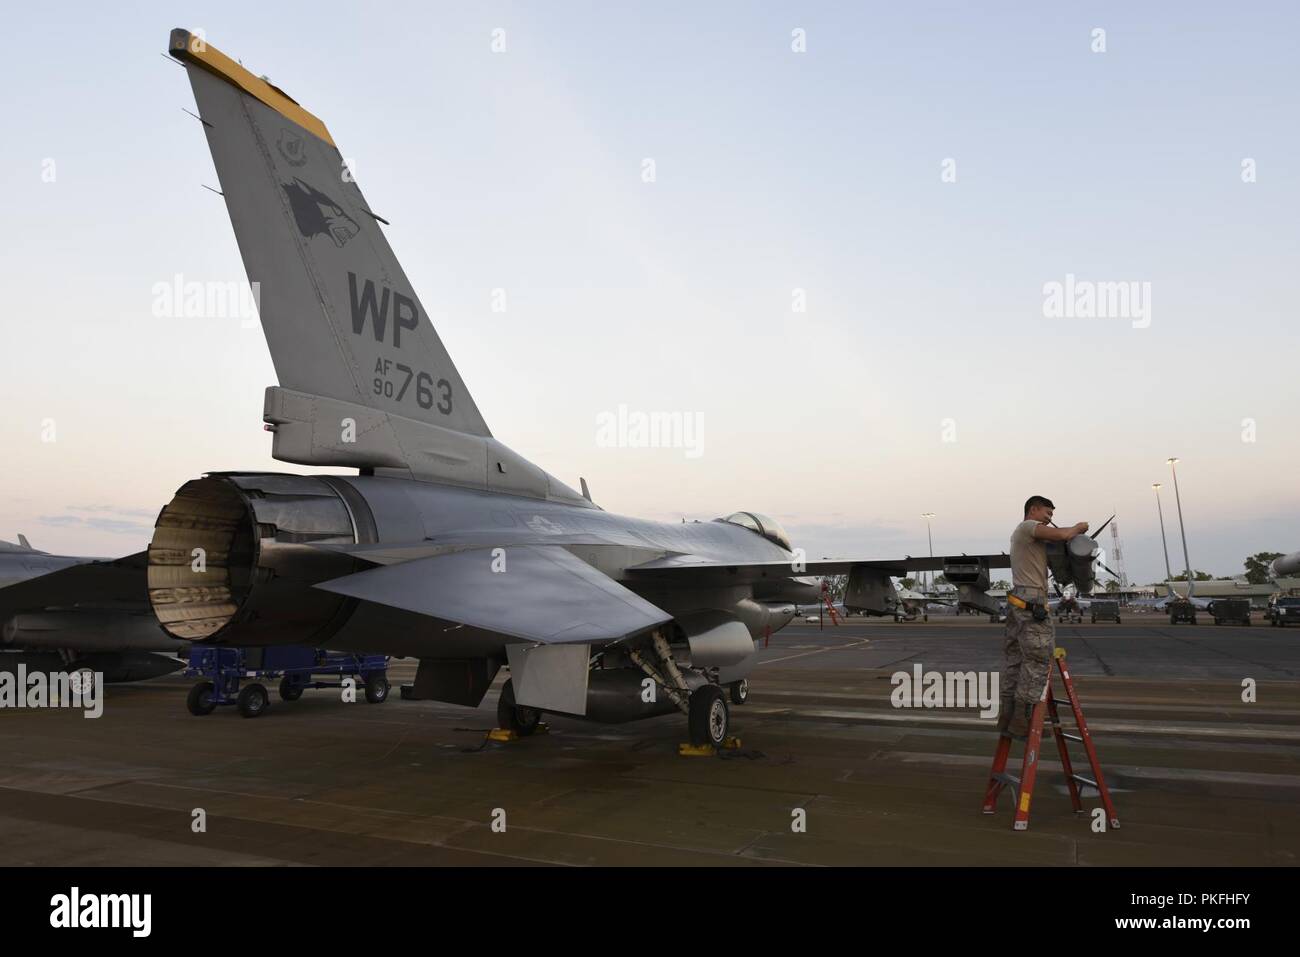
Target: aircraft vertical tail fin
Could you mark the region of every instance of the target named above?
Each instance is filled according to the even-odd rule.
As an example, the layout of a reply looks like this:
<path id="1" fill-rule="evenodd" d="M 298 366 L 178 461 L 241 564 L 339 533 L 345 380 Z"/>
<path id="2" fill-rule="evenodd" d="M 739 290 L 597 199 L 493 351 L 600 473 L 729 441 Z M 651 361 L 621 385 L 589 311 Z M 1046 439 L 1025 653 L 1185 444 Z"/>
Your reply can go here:
<path id="1" fill-rule="evenodd" d="M 474 437 L 491 434 L 380 228 L 381 219 L 369 207 L 324 124 L 279 89 L 184 29 L 172 31 L 168 52 L 186 66 L 248 278 L 257 294 L 262 325 L 281 386 L 309 397 L 323 397 Z"/>

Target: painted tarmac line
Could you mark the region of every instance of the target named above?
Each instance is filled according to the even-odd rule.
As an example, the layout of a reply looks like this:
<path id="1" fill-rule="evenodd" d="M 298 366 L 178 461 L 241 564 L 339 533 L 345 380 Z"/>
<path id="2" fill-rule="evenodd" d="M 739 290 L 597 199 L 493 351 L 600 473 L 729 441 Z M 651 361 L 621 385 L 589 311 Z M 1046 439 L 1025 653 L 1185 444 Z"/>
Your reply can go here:
<path id="1" fill-rule="evenodd" d="M 758 665 L 762 665 L 782 662 L 832 651 L 842 651 L 868 644 L 870 639 L 862 639 L 850 644 L 823 648 L 777 659 L 771 659 L 757 662 Z"/>
<path id="2" fill-rule="evenodd" d="M 1231 718 L 1234 712 L 1227 706 L 1206 705 L 1140 704 L 1099 700 L 1088 701 L 1087 711 L 1125 710 L 1149 712 L 1202 711 L 1220 718 Z M 815 690 L 799 691 L 784 691 L 764 689 L 757 690 L 751 689 L 751 694 L 765 698 L 770 697 L 862 701 L 889 701 L 890 692 L 866 694 Z M 1289 717 L 1300 717 L 1300 709 L 1266 708 L 1251 705 L 1241 709 L 1243 713 L 1248 708 L 1250 716 Z M 1063 710 L 1068 708 L 1068 703 L 1057 699 Z"/>
<path id="3" fill-rule="evenodd" d="M 806 717 L 858 721 L 866 723 L 899 723 L 970 726 L 993 730 L 993 719 L 974 718 L 956 715 L 948 716 L 907 713 L 892 713 L 874 710 L 767 708 L 749 703 L 745 709 L 754 713 L 795 717 Z M 1097 731 L 1179 735 L 1219 738 L 1286 740 L 1300 741 L 1300 729 L 1272 728 L 1224 728 L 1190 725 L 1131 723 L 1102 721 L 1089 723 L 1089 731 Z"/>

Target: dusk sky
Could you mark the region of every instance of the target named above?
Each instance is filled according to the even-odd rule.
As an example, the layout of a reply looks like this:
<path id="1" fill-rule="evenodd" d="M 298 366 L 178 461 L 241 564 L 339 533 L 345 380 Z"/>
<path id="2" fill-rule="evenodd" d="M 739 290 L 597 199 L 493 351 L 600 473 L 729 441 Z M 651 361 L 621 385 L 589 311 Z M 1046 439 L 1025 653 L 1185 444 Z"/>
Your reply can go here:
<path id="1" fill-rule="evenodd" d="M 64 554 L 122 555 L 145 548 L 158 510 L 186 480 L 216 470 L 328 471 L 274 462 L 261 421 L 263 388 L 277 382 L 260 328 L 237 318 L 155 316 L 158 284 L 241 282 L 244 269 L 217 182 L 185 72 L 163 55 L 171 28 L 203 29 L 210 43 L 269 79 L 326 122 L 466 383 L 495 437 L 615 512 L 672 521 L 754 510 L 778 517 L 810 556 L 885 557 L 926 552 L 924 512 L 932 510 L 935 552 L 1003 550 L 1028 494 L 1051 496 L 1061 525 L 1117 514 L 1129 577 L 1145 583 L 1165 576 L 1151 482 L 1162 482 L 1174 571 L 1183 567 L 1168 457 L 1176 454 L 1192 565 L 1219 575 L 1239 574 L 1246 554 L 1300 549 L 1296 265 L 1300 258 L 1300 60 L 1294 52 L 1300 16 L 1290 4 L 971 4 L 677 3 L 222 3 L 30 6 L 0 36 L 0 73 L 7 146 L 0 158 L 6 202 L 0 536 Z M 690 442 L 650 449 L 600 442 L 598 424 L 626 413 L 673 412 L 696 429 Z M 1122 315 L 1089 316 L 1085 298 L 1054 314 L 1051 284 L 1073 291 L 1120 283 L 1131 296 Z"/>

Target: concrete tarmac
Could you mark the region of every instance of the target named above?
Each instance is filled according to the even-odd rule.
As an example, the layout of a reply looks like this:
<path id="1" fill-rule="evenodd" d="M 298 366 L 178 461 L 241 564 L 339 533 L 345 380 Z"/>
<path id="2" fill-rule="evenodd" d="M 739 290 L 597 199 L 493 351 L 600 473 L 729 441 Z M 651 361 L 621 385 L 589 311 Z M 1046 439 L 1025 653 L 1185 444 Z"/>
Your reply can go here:
<path id="1" fill-rule="evenodd" d="M 1003 628 L 976 617 L 932 618 L 929 624 L 855 620 L 838 628 L 796 623 L 773 637 L 752 677 L 750 702 L 731 711 L 742 750 L 713 758 L 680 757 L 686 721 L 676 716 L 609 727 L 547 716 L 550 733 L 507 744 L 487 742 L 501 678 L 478 710 L 392 698 L 382 705 L 344 704 L 336 691 L 309 691 L 296 703 L 278 701 L 259 719 L 242 719 L 231 707 L 197 719 L 184 709 L 188 678 L 109 687 L 103 717 L 88 721 L 78 711 L 0 710 L 0 865 L 773 865 L 1294 865 L 1300 852 L 1300 632 L 1262 627 L 1176 626 L 1155 615 L 1114 624 L 1057 626 L 1123 826 L 1097 834 L 1091 815 L 1074 815 L 1053 746 L 1045 747 L 1028 832 L 1011 831 L 1011 795 L 988 817 L 979 812 L 997 735 L 977 709 L 899 709 L 890 705 L 891 675 L 920 663 L 926 671 L 998 670 Z M 414 661 L 392 662 L 394 686 L 414 676 Z M 1254 685 L 1255 702 L 1243 702 L 1243 682 Z M 1099 806 L 1094 793 L 1085 791 L 1085 808 Z M 200 808 L 207 830 L 193 829 Z M 1087 764 L 1075 745 L 1076 770 Z"/>

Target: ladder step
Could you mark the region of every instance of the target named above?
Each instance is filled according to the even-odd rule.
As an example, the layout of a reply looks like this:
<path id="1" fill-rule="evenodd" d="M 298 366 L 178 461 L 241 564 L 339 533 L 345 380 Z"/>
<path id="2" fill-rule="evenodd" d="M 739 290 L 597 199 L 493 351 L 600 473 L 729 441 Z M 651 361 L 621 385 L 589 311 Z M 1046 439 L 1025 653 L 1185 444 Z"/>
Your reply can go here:
<path id="1" fill-rule="evenodd" d="M 1063 737 L 1069 740 L 1075 741 L 1081 743 L 1084 739 L 1079 735 L 1066 732 L 1062 732 Z"/>
<path id="2" fill-rule="evenodd" d="M 1075 774 L 1071 776 L 1078 782 L 1086 785 L 1098 790 L 1100 790 L 1096 782 L 1079 774 Z"/>

